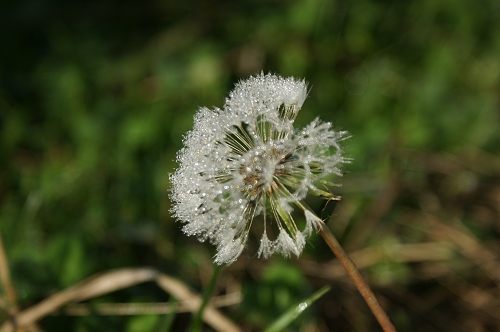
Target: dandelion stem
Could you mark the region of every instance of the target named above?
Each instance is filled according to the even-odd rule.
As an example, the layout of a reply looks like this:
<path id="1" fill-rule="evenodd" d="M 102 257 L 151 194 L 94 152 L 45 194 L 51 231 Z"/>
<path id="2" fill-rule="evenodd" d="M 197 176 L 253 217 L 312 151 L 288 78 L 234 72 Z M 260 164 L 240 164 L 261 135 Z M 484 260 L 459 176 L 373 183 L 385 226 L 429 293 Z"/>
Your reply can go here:
<path id="1" fill-rule="evenodd" d="M 197 313 L 192 322 L 189 331 L 192 332 L 197 332 L 201 331 L 202 324 L 203 320 L 203 314 L 204 310 L 211 298 L 216 284 L 222 270 L 221 266 L 215 263 L 213 271 L 212 276 L 206 288 L 204 293 L 202 302 L 199 308 Z"/>
<path id="2" fill-rule="evenodd" d="M 352 260 L 348 256 L 337 240 L 326 225 L 327 224 L 322 223 L 322 227 L 320 228 L 319 232 L 337 258 L 346 270 L 349 276 L 362 296 L 365 300 L 384 331 L 387 332 L 396 332 L 396 329 L 383 309 L 370 288 L 362 276 Z"/>

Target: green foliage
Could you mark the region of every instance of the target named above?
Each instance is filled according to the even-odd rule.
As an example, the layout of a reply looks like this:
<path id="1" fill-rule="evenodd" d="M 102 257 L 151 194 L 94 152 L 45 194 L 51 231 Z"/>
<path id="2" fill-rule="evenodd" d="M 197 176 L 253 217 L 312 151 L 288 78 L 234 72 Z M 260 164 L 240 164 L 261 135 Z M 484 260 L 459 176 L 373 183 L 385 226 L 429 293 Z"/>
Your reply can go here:
<path id="1" fill-rule="evenodd" d="M 246 319 L 253 322 L 257 326 L 265 327 L 286 311 L 302 298 L 310 288 L 307 281 L 295 265 L 287 262 L 278 262 L 268 267 L 262 274 L 262 278 L 254 282 L 248 282 L 244 284 L 243 295 L 244 293 L 242 307 Z"/>
<path id="2" fill-rule="evenodd" d="M 387 300 L 390 315 L 405 331 L 459 329 L 467 323 L 479 330 L 500 328 L 499 318 L 482 307 L 470 307 L 476 298 L 460 297 L 451 285 L 480 287 L 486 294 L 496 286 L 482 260 L 471 254 L 470 243 L 495 254 L 499 242 L 498 221 L 499 163 L 500 9 L 499 1 L 337 1 L 315 0 L 277 1 L 147 1 L 143 2 L 51 1 L 36 2 L 7 0 L 0 4 L 0 35 L 4 44 L 0 57 L 0 229 L 20 307 L 25 308 L 95 273 L 119 267 L 150 265 L 181 277 L 198 292 L 207 282 L 202 272 L 210 265 L 214 249 L 182 234 L 181 225 L 170 217 L 168 196 L 169 176 L 176 166 L 175 154 L 182 146 L 182 135 L 192 127 L 192 117 L 198 106 L 220 106 L 236 80 L 261 71 L 304 77 L 310 84 L 310 93 L 297 120 L 300 126 L 317 116 L 351 133 L 352 138 L 345 142 L 346 153 L 354 161 L 344 169 L 343 187 L 330 189 L 344 197 L 332 214 L 330 226 L 350 252 L 370 246 L 449 241 L 460 255 L 447 262 L 405 260 L 374 262 L 367 273 Z M 285 263 L 280 260 L 259 261 L 250 250 L 240 263 L 223 272 L 232 276 L 225 290 L 243 288 L 242 304 L 221 310 L 247 330 L 263 328 L 293 304 L 327 283 L 339 284 L 338 276 L 320 268 L 309 269 L 295 260 Z M 306 313 L 291 326 L 300 330 L 303 320 L 322 330 L 352 330 L 354 325 L 374 331 L 376 324 L 345 284 L 331 291 L 333 300 L 320 309 Z M 161 324 L 159 316 L 113 317 L 93 315 L 85 316 L 51 316 L 39 322 L 42 330 L 107 331 L 152 331 Z M 107 296 L 106 302 L 165 301 L 164 296 L 144 288 Z M 302 259 L 310 263 L 325 263 L 331 257 L 324 245 L 313 239 Z M 432 221 L 436 219 L 472 237 L 472 243 L 445 236 Z M 189 324 L 190 315 L 177 315 L 171 330 L 184 330 Z M 318 201 L 309 202 L 321 212 Z"/>
<path id="3" fill-rule="evenodd" d="M 159 316 L 151 315 L 147 315 L 143 316 L 138 316 L 131 318 L 127 326 L 127 332 L 137 332 L 150 331 L 154 331 L 155 326 L 157 325 L 158 317 Z"/>

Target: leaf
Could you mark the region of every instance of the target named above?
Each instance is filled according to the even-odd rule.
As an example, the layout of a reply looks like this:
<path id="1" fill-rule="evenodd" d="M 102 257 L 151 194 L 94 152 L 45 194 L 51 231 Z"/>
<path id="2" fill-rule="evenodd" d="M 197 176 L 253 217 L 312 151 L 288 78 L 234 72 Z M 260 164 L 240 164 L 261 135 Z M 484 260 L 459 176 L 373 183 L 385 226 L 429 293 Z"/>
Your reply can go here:
<path id="1" fill-rule="evenodd" d="M 330 290 L 330 286 L 326 286 L 321 289 L 303 301 L 296 304 L 283 314 L 266 329 L 265 332 L 276 332 L 281 331 L 290 324 L 308 307 L 314 302 Z"/>

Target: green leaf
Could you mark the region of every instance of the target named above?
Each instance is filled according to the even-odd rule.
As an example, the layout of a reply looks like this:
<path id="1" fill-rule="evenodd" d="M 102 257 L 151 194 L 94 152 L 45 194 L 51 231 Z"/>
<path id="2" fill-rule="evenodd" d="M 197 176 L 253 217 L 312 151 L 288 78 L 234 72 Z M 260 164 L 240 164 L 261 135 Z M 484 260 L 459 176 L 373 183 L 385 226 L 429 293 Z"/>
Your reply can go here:
<path id="1" fill-rule="evenodd" d="M 203 324 L 203 312 L 206 306 L 210 300 L 212 296 L 215 287 L 222 270 L 222 267 L 214 263 L 213 273 L 209 283 L 206 288 L 204 294 L 202 302 L 191 324 L 189 331 L 192 332 L 200 332 Z"/>
<path id="2" fill-rule="evenodd" d="M 172 311 L 166 315 L 160 316 L 158 323 L 155 329 L 154 328 L 154 332 L 170 332 L 173 325 L 174 319 L 176 318 L 177 314 L 177 309 L 179 305 L 179 304 L 178 300 L 174 299 L 173 298 L 170 302 L 172 305 Z"/>
<path id="3" fill-rule="evenodd" d="M 330 290 L 330 286 L 326 286 L 321 289 L 303 301 L 298 303 L 292 307 L 282 315 L 273 323 L 264 331 L 266 332 L 276 332 L 281 331 L 291 323 L 308 307 L 314 302 Z"/>

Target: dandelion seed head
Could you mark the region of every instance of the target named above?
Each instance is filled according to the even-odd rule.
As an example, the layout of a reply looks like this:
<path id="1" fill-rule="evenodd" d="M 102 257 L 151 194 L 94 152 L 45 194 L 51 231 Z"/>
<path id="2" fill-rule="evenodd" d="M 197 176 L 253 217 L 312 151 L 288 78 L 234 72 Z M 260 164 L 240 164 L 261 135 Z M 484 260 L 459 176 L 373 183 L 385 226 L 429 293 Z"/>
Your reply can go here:
<path id="1" fill-rule="evenodd" d="M 299 256 L 305 245 L 305 238 L 321 225 L 321 220 L 310 211 L 302 201 L 309 193 L 331 199 L 335 196 L 317 186 L 329 174 L 342 175 L 339 166 L 346 162 L 339 144 L 346 136 L 346 132 L 332 130 L 331 124 L 316 119 L 302 129 L 295 129 L 293 123 L 307 96 L 306 81 L 261 74 L 237 83 L 222 109 L 200 108 L 194 118 L 194 128 L 183 138 L 184 147 L 177 155 L 179 167 L 171 177 L 172 186 L 171 197 L 174 204 L 172 210 L 175 217 L 184 223 L 183 230 L 186 234 L 196 236 L 202 241 L 209 239 L 217 247 L 216 264 L 230 264 L 236 260 L 244 248 L 254 221 L 263 223 L 263 231 L 257 256 L 267 258 L 277 252 L 288 258 L 292 253 Z M 305 214 L 306 224 L 304 230 L 299 230 L 292 216 L 295 207 Z"/>

